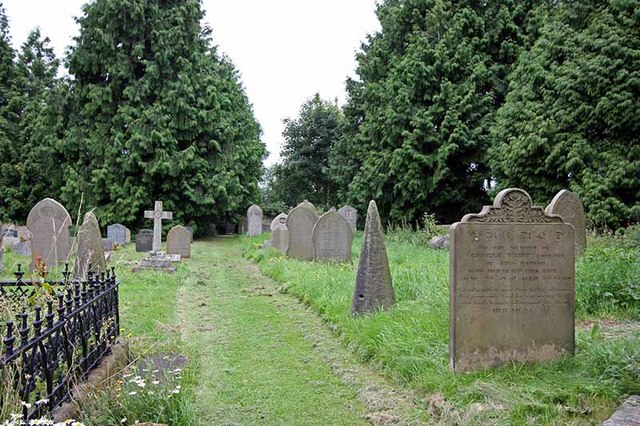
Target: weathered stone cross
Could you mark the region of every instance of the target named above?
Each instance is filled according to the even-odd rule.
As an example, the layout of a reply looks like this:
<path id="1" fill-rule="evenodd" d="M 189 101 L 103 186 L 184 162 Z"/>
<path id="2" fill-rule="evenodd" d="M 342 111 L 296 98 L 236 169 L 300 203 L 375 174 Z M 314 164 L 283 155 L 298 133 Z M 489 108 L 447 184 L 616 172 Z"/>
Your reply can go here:
<path id="1" fill-rule="evenodd" d="M 161 250 L 162 228 L 162 219 L 172 219 L 172 212 L 163 212 L 162 208 L 163 206 L 162 201 L 155 201 L 155 206 L 153 211 L 144 211 L 144 217 L 150 219 L 154 219 L 154 224 L 153 243 L 152 247 L 154 252 L 157 252 Z"/>

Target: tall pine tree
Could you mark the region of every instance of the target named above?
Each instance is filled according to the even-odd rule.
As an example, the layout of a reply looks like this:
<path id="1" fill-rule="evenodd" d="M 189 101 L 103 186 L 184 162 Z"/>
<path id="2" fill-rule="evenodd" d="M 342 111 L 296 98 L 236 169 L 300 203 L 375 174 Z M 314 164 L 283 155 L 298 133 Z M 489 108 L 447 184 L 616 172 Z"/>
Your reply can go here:
<path id="1" fill-rule="evenodd" d="M 375 199 L 383 219 L 416 221 L 425 212 L 433 212 L 440 221 L 453 221 L 466 212 L 478 210 L 487 200 L 484 185 L 490 175 L 485 157 L 495 113 L 506 95 L 509 69 L 524 46 L 530 43 L 533 11 L 540 1 L 515 1 L 388 0 L 378 6 L 377 13 L 383 30 L 369 38 L 358 57 L 358 80 L 348 82 L 349 99 L 345 111 L 347 119 L 345 134 L 332 158 L 332 168 L 340 174 L 341 194 L 358 206 L 362 200 Z"/>
<path id="2" fill-rule="evenodd" d="M 582 199 L 588 216 L 594 225 L 614 228 L 640 221 L 640 57 L 640 1 L 590 0 L 578 2 L 561 2 L 545 16 L 546 24 L 533 48 L 521 57 L 513 73 L 509 96 L 499 113 L 493 136 L 495 142 L 491 152 L 493 170 L 500 187 L 517 186 L 525 188 L 541 203 L 547 203 L 559 189 L 569 188 L 578 193 Z"/>
<path id="3" fill-rule="evenodd" d="M 84 14 L 79 20 L 80 32 L 69 58 L 69 69 L 74 78 L 68 131 L 65 138 L 65 149 L 68 156 L 62 199 L 71 208 L 77 207 L 82 193 L 87 207 L 97 207 L 102 222 L 121 222 L 133 226 L 142 223 L 142 211 L 152 206 L 154 200 L 163 200 L 167 209 L 173 210 L 176 220 L 201 226 L 220 220 L 233 219 L 258 197 L 257 183 L 262 173 L 261 162 L 266 150 L 259 139 L 260 130 L 233 65 L 211 48 L 210 31 L 200 25 L 203 14 L 199 0 L 97 0 L 84 6 Z"/>

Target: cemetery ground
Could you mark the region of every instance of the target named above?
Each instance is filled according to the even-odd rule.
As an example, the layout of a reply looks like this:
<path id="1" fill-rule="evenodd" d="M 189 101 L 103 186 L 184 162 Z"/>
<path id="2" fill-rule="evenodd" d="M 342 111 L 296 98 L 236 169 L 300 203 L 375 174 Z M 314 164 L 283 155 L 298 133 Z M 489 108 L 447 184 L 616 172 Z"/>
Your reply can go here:
<path id="1" fill-rule="evenodd" d="M 352 264 L 331 264 L 288 259 L 272 249 L 260 249 L 268 234 L 251 238 L 221 238 L 193 243 L 192 258 L 181 262 L 175 275 L 148 271 L 134 274 L 129 271 L 145 254 L 134 252 L 133 244 L 115 252 L 112 261 L 120 281 L 120 314 L 123 337 L 129 339 L 134 366 L 89 396 L 82 406 L 84 424 L 133 424 L 136 420 L 162 422 L 174 425 L 201 424 L 432 424 L 595 424 L 607 418 L 626 395 L 640 393 L 640 270 L 637 243 L 633 238 L 591 237 L 586 253 L 576 263 L 576 356 L 545 364 L 516 364 L 483 372 L 452 373 L 448 365 L 448 251 L 428 249 L 420 233 L 399 229 L 385 236 L 397 302 L 390 311 L 353 319 L 349 315 L 361 238 L 354 239 Z M 28 258 L 6 253 L 4 276 L 19 262 L 28 264 Z"/>

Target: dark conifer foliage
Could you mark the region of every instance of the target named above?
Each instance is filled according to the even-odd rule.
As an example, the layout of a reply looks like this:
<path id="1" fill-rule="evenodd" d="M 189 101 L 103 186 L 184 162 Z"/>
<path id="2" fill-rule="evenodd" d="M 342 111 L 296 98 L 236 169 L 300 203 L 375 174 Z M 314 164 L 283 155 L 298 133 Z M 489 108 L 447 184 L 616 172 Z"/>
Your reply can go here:
<path id="1" fill-rule="evenodd" d="M 84 6 L 83 16 L 78 19 L 81 30 L 69 58 L 69 69 L 74 78 L 71 99 L 71 118 L 64 142 L 67 158 L 62 199 L 69 208 L 77 207 L 82 193 L 87 207 L 97 207 L 102 223 L 122 222 L 131 225 L 142 224 L 142 210 L 152 207 L 154 200 L 163 200 L 166 210 L 173 210 L 175 220 L 202 226 L 235 217 L 258 197 L 257 183 L 262 173 L 262 160 L 266 150 L 259 139 L 260 131 L 235 69 L 229 60 L 219 55 L 211 44 L 210 31 L 200 25 L 203 14 L 199 1 L 98 0 Z"/>

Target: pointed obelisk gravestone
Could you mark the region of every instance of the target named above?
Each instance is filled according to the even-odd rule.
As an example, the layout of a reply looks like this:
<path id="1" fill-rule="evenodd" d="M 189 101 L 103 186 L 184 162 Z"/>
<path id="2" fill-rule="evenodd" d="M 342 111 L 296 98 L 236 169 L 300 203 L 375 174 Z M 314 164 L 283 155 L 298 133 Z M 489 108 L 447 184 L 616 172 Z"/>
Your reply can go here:
<path id="1" fill-rule="evenodd" d="M 351 251 L 353 236 L 349 223 L 339 214 L 335 211 L 329 211 L 320 217 L 313 228 L 312 239 L 314 247 L 314 256 L 316 260 L 347 262 L 351 262 Z"/>
<path id="2" fill-rule="evenodd" d="M 98 273 L 106 271 L 106 264 L 102 238 L 98 221 L 93 211 L 85 214 L 82 225 L 78 228 L 77 239 L 78 246 L 76 259 L 74 277 L 84 279 L 89 271 Z"/>
<path id="3" fill-rule="evenodd" d="M 583 205 L 580 199 L 576 193 L 566 190 L 560 190 L 545 210 L 549 214 L 562 216 L 564 222 L 573 225 L 575 229 L 576 245 L 576 253 L 581 254 L 586 248 L 586 220 Z"/>
<path id="4" fill-rule="evenodd" d="M 338 210 L 338 212 L 350 225 L 352 229 L 354 236 L 356 231 L 357 225 L 357 210 L 349 205 L 345 205 Z"/>
<path id="5" fill-rule="evenodd" d="M 272 231 L 271 246 L 275 248 L 281 252 L 286 254 L 289 246 L 289 231 L 286 225 L 286 215 L 284 216 L 278 215 L 279 221 Z"/>
<path id="6" fill-rule="evenodd" d="M 288 215 L 284 213 L 280 213 L 273 219 L 270 225 L 270 230 L 273 231 L 279 223 L 284 223 L 286 226 L 286 220 Z M 281 219 L 284 219 L 284 222 L 281 222 Z"/>
<path id="7" fill-rule="evenodd" d="M 262 226 L 263 212 L 261 208 L 257 205 L 253 204 L 248 208 L 247 213 L 247 235 L 251 237 L 252 236 L 262 235 Z"/>
<path id="8" fill-rule="evenodd" d="M 32 235 L 31 244 L 32 263 L 31 268 L 35 267 L 36 259 L 39 258 L 49 267 L 53 267 L 65 261 L 69 254 L 71 244 L 70 243 L 69 228 L 72 224 L 71 217 L 65 208 L 58 202 L 50 198 L 45 198 L 36 204 L 29 213 L 27 220 L 27 226 Z"/>
<path id="9" fill-rule="evenodd" d="M 313 260 L 314 256 L 314 250 L 312 238 L 313 228 L 318 219 L 318 217 L 314 210 L 304 205 L 299 205 L 290 212 L 287 218 L 286 225 L 289 231 L 289 246 L 286 253 L 290 257 L 305 260 Z"/>
<path id="10" fill-rule="evenodd" d="M 107 227 L 107 239 L 120 246 L 124 246 L 127 243 L 126 238 L 126 229 L 127 229 L 124 225 L 120 224 L 113 224 L 108 226 Z"/>
<path id="11" fill-rule="evenodd" d="M 484 206 L 480 214 L 468 214 L 450 227 L 450 365 L 455 372 L 489 368 L 513 362 L 546 361 L 574 353 L 574 271 L 575 235 L 573 226 L 565 223 L 560 216 L 546 214 L 542 207 L 532 205 L 531 197 L 524 190 L 511 188 L 501 191 L 496 197 L 492 206 Z"/>
<path id="12" fill-rule="evenodd" d="M 155 201 L 155 206 L 153 211 L 144 211 L 144 217 L 150 219 L 154 220 L 153 241 L 152 250 L 155 252 L 159 252 L 161 249 L 162 233 L 162 219 L 172 219 L 172 212 L 163 211 L 163 205 L 162 201 Z"/>
<path id="13" fill-rule="evenodd" d="M 171 255 L 174 254 L 180 255 L 181 258 L 191 258 L 191 233 L 184 227 L 179 225 L 172 228 L 167 235 L 167 254 Z"/>
<path id="14" fill-rule="evenodd" d="M 379 309 L 389 309 L 395 302 L 395 298 L 390 271 L 388 258 L 380 219 L 376 203 L 372 200 L 369 204 L 366 220 L 362 245 L 351 309 L 351 315 L 365 314 L 373 312 Z"/>

